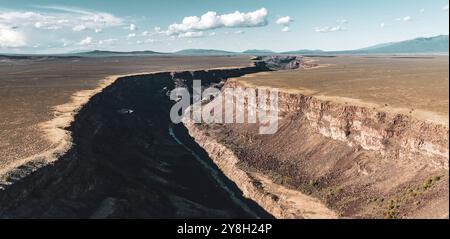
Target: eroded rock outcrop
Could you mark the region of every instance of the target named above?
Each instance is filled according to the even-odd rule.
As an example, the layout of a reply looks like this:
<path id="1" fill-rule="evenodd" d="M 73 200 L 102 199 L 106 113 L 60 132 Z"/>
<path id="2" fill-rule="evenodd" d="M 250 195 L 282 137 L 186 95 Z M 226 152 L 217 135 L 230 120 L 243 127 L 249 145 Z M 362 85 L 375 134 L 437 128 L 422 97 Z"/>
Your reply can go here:
<path id="1" fill-rule="evenodd" d="M 209 156 L 228 178 L 235 182 L 242 191 L 244 196 L 253 200 L 261 206 L 267 211 L 277 218 L 288 219 L 304 219 L 309 218 L 320 219 L 330 219 L 338 217 L 336 213 L 329 209 L 319 201 L 295 191 L 284 188 L 282 189 L 286 194 L 277 193 L 281 190 L 271 190 L 271 182 L 266 182 L 264 176 L 256 175 L 246 171 L 239 167 L 240 159 L 236 156 L 234 152 L 200 129 L 187 119 L 183 122 L 190 134 L 201 147 L 207 152 Z M 298 195 L 288 195 L 290 194 L 300 194 Z M 283 186 L 275 186 L 279 188 Z"/>
<path id="2" fill-rule="evenodd" d="M 305 95 L 286 92 L 279 92 L 279 129 L 276 134 L 268 136 L 258 135 L 257 124 L 205 125 L 188 125 L 191 134 L 212 156 L 230 178 L 247 191 L 251 198 L 260 198 L 260 205 L 267 206 L 266 210 L 277 211 L 270 200 L 265 199 L 253 189 L 249 190 L 249 180 L 237 169 L 230 169 L 228 163 L 234 165 L 250 175 L 254 172 L 270 176 L 271 180 L 282 186 L 314 196 L 344 217 L 369 218 L 448 218 L 448 126 L 431 122 L 426 122 L 401 114 L 388 113 L 372 108 L 332 102 Z M 228 80 L 224 87 L 246 88 L 235 80 Z M 289 215 L 273 214 L 281 217 Z M 222 148 L 230 149 L 231 153 Z"/>
<path id="3" fill-rule="evenodd" d="M 402 160 L 413 161 L 420 165 L 424 165 L 431 166 L 448 170 L 449 150 L 449 130 L 447 125 L 422 121 L 406 115 L 400 114 L 388 113 L 372 108 L 321 100 L 311 96 L 286 92 L 278 92 L 279 99 L 278 103 L 279 111 L 279 115 L 298 114 L 302 114 L 307 121 L 310 127 L 322 135 L 333 140 L 338 140 L 347 144 L 351 147 L 360 147 L 365 150 L 377 151 L 386 157 L 395 160 Z M 245 88 L 245 86 L 240 84 L 237 80 L 230 80 L 224 87 L 241 88 Z"/>

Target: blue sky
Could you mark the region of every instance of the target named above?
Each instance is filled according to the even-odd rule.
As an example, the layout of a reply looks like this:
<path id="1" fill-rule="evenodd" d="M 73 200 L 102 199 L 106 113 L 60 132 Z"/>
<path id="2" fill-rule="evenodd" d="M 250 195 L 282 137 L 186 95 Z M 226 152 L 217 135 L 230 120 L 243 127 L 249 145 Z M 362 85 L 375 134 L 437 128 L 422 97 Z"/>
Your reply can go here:
<path id="1" fill-rule="evenodd" d="M 422 36 L 432 36 L 449 33 L 448 0 L 341 0 L 286 0 L 282 1 L 266 0 L 227 1 L 213 0 L 164 0 L 95 1 L 91 0 L 63 1 L 0 0 L 0 52 L 13 53 L 61 53 L 97 49 L 127 51 L 136 50 L 174 51 L 189 48 L 223 49 L 233 51 L 240 51 L 248 49 L 268 49 L 279 51 L 306 49 L 340 50 L 361 48 L 380 43 L 404 40 Z"/>

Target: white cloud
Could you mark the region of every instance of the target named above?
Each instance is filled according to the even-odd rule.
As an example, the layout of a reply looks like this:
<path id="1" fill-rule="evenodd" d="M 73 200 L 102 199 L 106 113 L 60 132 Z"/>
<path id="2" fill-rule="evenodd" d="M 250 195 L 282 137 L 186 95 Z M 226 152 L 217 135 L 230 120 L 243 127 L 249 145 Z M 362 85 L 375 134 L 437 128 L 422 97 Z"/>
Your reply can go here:
<path id="1" fill-rule="evenodd" d="M 28 11 L 29 12 L 11 11 L 0 11 L 0 23 L 2 23 L 6 25 L 8 24 L 25 25 L 32 25 L 36 22 L 40 20 L 44 20 L 45 16 L 42 15 L 37 13 Z"/>
<path id="2" fill-rule="evenodd" d="M 130 34 L 129 33 L 127 37 L 129 38 L 133 38 L 137 36 L 136 35 L 135 33 L 131 33 Z"/>
<path id="3" fill-rule="evenodd" d="M 37 21 L 34 25 L 35 28 L 39 29 L 56 30 L 61 28 L 61 27 L 56 25 L 52 25 L 48 23 L 38 22 Z"/>
<path id="4" fill-rule="evenodd" d="M 236 34 L 244 34 L 245 32 L 246 31 L 239 30 L 234 32 Z"/>
<path id="5" fill-rule="evenodd" d="M 103 31 L 104 30 L 100 28 L 96 28 L 94 31 L 96 32 L 94 33 L 99 33 Z"/>
<path id="6" fill-rule="evenodd" d="M 216 36 L 216 32 L 212 32 L 208 34 L 210 35 L 208 36 Z"/>
<path id="7" fill-rule="evenodd" d="M 336 22 L 339 24 L 347 24 L 348 22 L 348 20 L 344 19 L 338 19 Z"/>
<path id="8" fill-rule="evenodd" d="M 380 26 L 382 28 L 383 28 L 387 25 L 385 23 L 381 23 Z"/>
<path id="9" fill-rule="evenodd" d="M 449 5 L 448 4 L 446 5 L 442 8 L 444 11 L 449 11 Z"/>
<path id="10" fill-rule="evenodd" d="M 12 25 L 23 27 L 33 26 L 37 28 L 48 29 L 62 28 L 64 27 L 73 28 L 82 25 L 90 29 L 103 28 L 119 26 L 124 24 L 124 20 L 109 13 L 63 7 L 49 6 L 39 6 L 38 9 L 52 10 L 43 12 L 23 11 L 7 10 L 0 11 L 0 24 L 7 25 L 7 26 Z"/>
<path id="11" fill-rule="evenodd" d="M 156 34 L 163 35 L 168 35 L 168 32 L 161 29 L 161 27 L 157 27 L 159 26 L 155 27 L 154 28 L 154 29 L 152 33 L 150 34 L 154 35 Z M 173 35 L 175 35 L 174 33 Z"/>
<path id="12" fill-rule="evenodd" d="M 177 23 L 171 24 L 168 28 L 166 32 L 169 35 L 176 35 L 188 32 L 191 32 L 207 30 L 219 28 L 246 27 L 257 27 L 266 26 L 268 23 L 267 19 L 268 11 L 264 8 L 260 9 L 252 12 L 242 13 L 238 11 L 229 14 L 219 15 L 215 12 L 210 11 L 204 14 L 200 17 L 196 16 L 190 16 L 183 19 L 181 23 Z"/>
<path id="13" fill-rule="evenodd" d="M 119 40 L 114 38 L 110 38 L 108 39 L 101 40 L 97 43 L 100 45 L 111 45 L 115 43 L 115 42 Z"/>
<path id="14" fill-rule="evenodd" d="M 285 17 L 281 17 L 276 20 L 276 24 L 281 25 L 287 26 L 288 25 L 294 20 L 289 16 L 283 16 Z"/>
<path id="15" fill-rule="evenodd" d="M 316 27 L 315 30 L 316 32 L 321 33 L 337 32 L 342 31 L 346 31 L 347 29 L 345 27 L 337 26 L 332 27 L 328 26 L 324 26 L 326 27 Z"/>
<path id="16" fill-rule="evenodd" d="M 69 23 L 69 20 L 65 19 L 62 19 L 55 21 L 60 24 Z"/>
<path id="17" fill-rule="evenodd" d="M 196 38 L 203 37 L 204 33 L 203 35 L 203 32 L 185 32 L 187 33 L 182 33 L 178 35 L 181 38 Z"/>
<path id="18" fill-rule="evenodd" d="M 340 25 L 336 26 L 330 26 L 316 27 L 315 30 L 316 32 L 321 33 L 325 33 L 336 32 L 345 31 L 348 29 L 345 27 L 341 25 L 348 24 L 348 20 L 344 19 L 339 19 L 335 21 Z"/>
<path id="19" fill-rule="evenodd" d="M 64 38 L 62 39 L 60 39 L 59 44 L 63 46 L 63 47 L 67 47 L 67 46 L 71 45 L 71 42 L 70 42 Z"/>
<path id="20" fill-rule="evenodd" d="M 76 32 L 83 31 L 87 29 L 86 26 L 82 25 L 79 25 L 75 26 L 71 29 Z"/>
<path id="21" fill-rule="evenodd" d="M 407 22 L 405 21 L 411 21 L 412 19 L 412 17 L 410 16 L 405 16 L 403 19 L 403 21 Z"/>
<path id="22" fill-rule="evenodd" d="M 6 26 L 0 25 L 0 47 L 3 48 L 12 48 L 24 46 L 26 45 L 26 39 L 24 35 L 20 32 L 12 29 Z"/>
<path id="23" fill-rule="evenodd" d="M 130 24 L 128 29 L 131 31 L 133 31 L 137 30 L 137 28 L 135 24 Z"/>
<path id="24" fill-rule="evenodd" d="M 289 16 L 283 16 L 285 17 L 281 17 L 276 20 L 276 24 L 283 26 L 284 27 L 280 30 L 283 32 L 289 32 L 290 30 L 289 26 L 292 21 L 293 23 L 293 19 Z"/>
<path id="25" fill-rule="evenodd" d="M 143 31 L 141 34 L 141 36 L 145 36 L 149 35 L 149 32 L 147 31 Z"/>
<path id="26" fill-rule="evenodd" d="M 92 43 L 92 38 L 88 36 L 88 37 L 85 38 L 78 43 L 78 45 L 85 46 L 83 45 L 88 45 Z"/>
<path id="27" fill-rule="evenodd" d="M 88 28 L 94 28 L 99 26 L 108 27 L 120 26 L 124 24 L 124 20 L 109 13 L 83 9 L 66 7 L 60 6 L 39 6 L 39 8 L 44 9 L 52 10 L 58 12 L 54 14 L 47 13 L 50 17 L 66 19 L 70 19 L 69 23 L 70 22 L 84 22 Z"/>

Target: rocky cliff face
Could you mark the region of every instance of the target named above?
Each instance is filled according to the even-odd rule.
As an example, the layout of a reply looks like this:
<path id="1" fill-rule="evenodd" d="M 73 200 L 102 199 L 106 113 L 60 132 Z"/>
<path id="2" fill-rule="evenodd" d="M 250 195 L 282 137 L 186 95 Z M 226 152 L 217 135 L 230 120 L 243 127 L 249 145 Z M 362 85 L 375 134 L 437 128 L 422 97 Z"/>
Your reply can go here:
<path id="1" fill-rule="evenodd" d="M 272 180 L 280 185 L 314 196 L 344 217 L 381 218 L 435 218 L 448 217 L 448 126 L 418 120 L 405 115 L 388 113 L 371 108 L 331 102 L 299 94 L 279 92 L 279 129 L 276 134 L 268 136 L 258 135 L 257 125 L 247 124 L 215 125 L 188 125 L 190 133 L 210 154 L 215 161 L 224 168 L 225 174 L 231 178 L 242 188 L 248 188 L 249 179 L 244 177 L 238 169 L 229 169 L 229 164 L 236 165 L 247 173 L 256 172 L 270 176 Z M 254 190 L 247 190 L 249 197 L 253 198 L 269 211 L 280 217 L 289 216 L 276 213 L 274 203 L 266 199 Z M 245 87 L 234 80 L 229 80 L 224 87 Z M 223 149 L 223 145 L 234 153 L 232 154 Z M 278 201 L 278 208 L 284 203 Z M 201 131 L 207 132 L 207 138 Z"/>
<path id="2" fill-rule="evenodd" d="M 238 185 L 242 191 L 244 196 L 255 201 L 274 217 L 287 219 L 324 218 L 328 219 L 337 218 L 337 215 L 318 201 L 301 194 L 300 203 L 293 203 L 288 195 L 277 193 L 281 190 L 274 190 L 270 187 L 271 183 L 267 183 L 263 180 L 261 175 L 256 175 L 246 171 L 240 167 L 240 160 L 232 150 L 228 148 L 211 136 L 194 125 L 193 123 L 186 120 L 184 124 L 189 133 L 200 146 L 207 152 L 209 156 L 225 175 Z M 283 188 L 284 192 L 291 193 L 288 189 Z M 276 186 L 281 189 L 284 186 Z"/>
<path id="3" fill-rule="evenodd" d="M 422 121 L 406 115 L 382 112 L 374 108 L 363 107 L 354 105 L 337 103 L 322 100 L 309 96 L 285 92 L 279 92 L 279 115 L 298 114 L 302 114 L 307 121 L 308 125 L 318 133 L 328 138 L 346 143 L 350 147 L 361 148 L 365 150 L 377 151 L 387 158 L 394 160 L 400 160 L 413 161 L 420 165 L 425 165 L 438 168 L 449 169 L 448 163 L 449 159 L 449 130 L 447 125 L 440 124 Z M 237 87 L 246 88 L 235 80 L 231 80 L 224 86 L 235 88 Z"/>

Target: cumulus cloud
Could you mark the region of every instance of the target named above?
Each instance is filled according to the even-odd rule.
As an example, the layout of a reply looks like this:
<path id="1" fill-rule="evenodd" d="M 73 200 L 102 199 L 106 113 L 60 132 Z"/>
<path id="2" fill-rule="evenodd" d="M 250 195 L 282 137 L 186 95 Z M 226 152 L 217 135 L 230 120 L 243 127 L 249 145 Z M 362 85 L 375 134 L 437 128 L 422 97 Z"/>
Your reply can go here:
<path id="1" fill-rule="evenodd" d="M 380 26 L 381 28 L 385 28 L 386 24 L 385 23 L 381 23 Z"/>
<path id="2" fill-rule="evenodd" d="M 411 21 L 412 19 L 412 17 L 410 16 L 405 16 L 403 19 L 403 21 L 407 22 L 405 21 Z"/>
<path id="3" fill-rule="evenodd" d="M 336 26 L 330 26 L 316 27 L 315 30 L 318 33 L 327 33 L 336 32 L 345 31 L 348 29 L 345 27 L 341 25 L 348 24 L 348 20 L 344 19 L 339 19 L 335 21 L 339 24 Z"/>
<path id="4" fill-rule="evenodd" d="M 86 26 L 82 25 L 79 25 L 75 26 L 71 29 L 76 32 L 83 31 L 87 29 Z"/>
<path id="5" fill-rule="evenodd" d="M 138 29 L 137 28 L 135 24 L 130 24 L 128 28 L 130 31 L 134 31 Z"/>
<path id="6" fill-rule="evenodd" d="M 204 33 L 202 32 L 185 32 L 187 33 L 182 33 L 178 35 L 181 38 L 196 38 L 203 37 L 204 35 Z"/>
<path id="7" fill-rule="evenodd" d="M 48 22 L 36 22 L 34 25 L 35 28 L 39 29 L 56 30 L 61 28 L 61 26 L 49 24 Z"/>
<path id="8" fill-rule="evenodd" d="M 38 9 L 53 10 L 49 12 L 22 11 L 8 10 L 0 10 L 0 24 L 7 25 L 13 25 L 23 27 L 33 26 L 42 29 L 57 29 L 66 27 L 70 28 L 74 28 L 82 25 L 89 29 L 94 29 L 112 27 L 124 25 L 124 20 L 109 13 L 72 8 L 52 6 L 39 6 Z"/>
<path id="9" fill-rule="evenodd" d="M 151 39 L 146 39 L 145 38 L 144 43 L 153 43 L 157 41 L 158 40 L 153 39 L 149 38 Z"/>
<path id="10" fill-rule="evenodd" d="M 85 38 L 78 43 L 78 45 L 83 46 L 87 45 L 92 44 L 93 41 L 91 37 L 90 38 L 89 36 Z"/>
<path id="11" fill-rule="evenodd" d="M 27 25 L 25 26 L 34 25 L 37 21 L 42 20 L 47 20 L 46 17 L 38 13 L 27 11 L 28 12 L 14 11 L 4 11 L 0 10 L 0 23 L 4 24 L 5 25 L 22 25 L 20 26 Z"/>
<path id="12" fill-rule="evenodd" d="M 289 32 L 290 30 L 289 26 L 293 20 L 290 16 L 283 16 L 285 17 L 280 17 L 276 20 L 276 24 L 283 26 L 282 30 L 280 31 L 285 32 Z"/>
<path id="13" fill-rule="evenodd" d="M 135 33 L 131 33 L 130 34 L 129 33 L 127 37 L 129 38 L 133 38 L 137 36 L 136 35 Z"/>
<path id="14" fill-rule="evenodd" d="M 330 27 L 332 26 L 326 26 L 324 27 L 316 27 L 315 30 L 316 32 L 321 33 L 327 33 L 334 32 L 344 31 L 348 30 L 344 27 L 338 26 Z"/>
<path id="15" fill-rule="evenodd" d="M 101 45 L 111 45 L 115 43 L 115 42 L 119 40 L 114 38 L 108 38 L 110 39 L 106 39 L 98 41 L 98 44 Z"/>
<path id="16" fill-rule="evenodd" d="M 181 23 L 170 24 L 166 32 L 169 35 L 177 35 L 189 32 L 192 32 L 208 30 L 220 28 L 250 27 L 257 27 L 266 26 L 268 23 L 267 17 L 269 12 L 264 8 L 260 9 L 252 12 L 244 13 L 237 11 L 236 12 L 222 15 L 218 15 L 216 12 L 210 11 L 204 14 L 200 17 L 196 16 L 190 16 L 183 19 Z"/>
<path id="17" fill-rule="evenodd" d="M 283 16 L 285 17 L 280 17 L 276 20 L 276 24 L 281 25 L 287 26 L 288 25 L 294 20 L 289 16 Z"/>
<path id="18" fill-rule="evenodd" d="M 58 12 L 52 15 L 47 13 L 47 17 L 48 16 L 55 18 L 69 19 L 73 22 L 81 21 L 85 23 L 88 28 L 95 28 L 95 26 L 102 26 L 107 27 L 120 26 L 124 24 L 124 20 L 109 13 L 83 9 L 66 7 L 58 6 L 39 6 L 39 8 L 44 9 L 52 10 Z"/>
<path id="19" fill-rule="evenodd" d="M 1 27 L 0 40 L 0 46 L 3 47 L 13 48 L 12 47 L 25 49 L 30 48 L 48 48 L 44 50 L 51 48 L 57 49 L 78 46 L 92 45 L 94 43 L 92 38 L 78 35 L 82 41 L 61 41 L 67 36 L 75 37 L 83 31 L 101 32 L 101 30 L 125 25 L 125 20 L 109 13 L 83 9 L 54 6 L 31 6 L 34 8 L 28 11 L 0 8 L 0 23 Z M 52 30 L 51 34 L 45 32 Z M 33 36 L 28 40 L 27 36 Z"/>
<path id="20" fill-rule="evenodd" d="M 26 40 L 24 35 L 20 32 L 9 28 L 10 27 L 0 25 L 0 47 L 3 48 L 12 48 L 24 46 L 26 45 Z"/>

